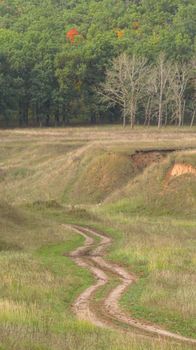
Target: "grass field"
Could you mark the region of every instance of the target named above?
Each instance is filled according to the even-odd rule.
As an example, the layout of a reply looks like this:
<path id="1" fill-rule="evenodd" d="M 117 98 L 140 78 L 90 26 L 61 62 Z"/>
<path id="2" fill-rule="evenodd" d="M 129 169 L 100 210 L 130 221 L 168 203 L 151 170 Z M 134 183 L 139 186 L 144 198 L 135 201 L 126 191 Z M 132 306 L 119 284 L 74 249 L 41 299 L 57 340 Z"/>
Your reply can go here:
<path id="1" fill-rule="evenodd" d="M 170 177 L 170 171 L 176 163 L 196 167 L 196 153 L 188 148 L 196 149 L 195 129 L 165 129 L 158 131 L 152 128 L 148 130 L 138 128 L 134 131 L 128 128 L 123 130 L 119 127 L 94 128 L 6 130 L 0 131 L 0 277 L 0 350 L 45 349 L 49 350 L 72 349 L 150 350 L 191 349 L 189 344 L 176 344 L 171 341 L 140 338 L 134 334 L 130 335 L 99 328 L 75 318 L 71 306 L 77 295 L 92 283 L 93 278 L 89 272 L 76 266 L 67 254 L 83 243 L 83 238 L 63 225 L 67 223 L 77 223 L 98 228 L 113 238 L 113 244 L 107 255 L 109 259 L 124 265 L 138 276 L 138 282 L 125 293 L 121 300 L 121 306 L 137 318 L 154 323 L 174 332 L 187 336 L 196 337 L 195 238 L 196 183 L 194 174 L 188 172 L 178 176 Z M 132 157 L 136 150 L 169 149 L 177 150 L 183 147 L 188 150 L 172 152 L 157 158 L 139 156 L 136 160 Z M 97 295 L 96 299 L 102 298 L 106 291 L 102 290 Z"/>

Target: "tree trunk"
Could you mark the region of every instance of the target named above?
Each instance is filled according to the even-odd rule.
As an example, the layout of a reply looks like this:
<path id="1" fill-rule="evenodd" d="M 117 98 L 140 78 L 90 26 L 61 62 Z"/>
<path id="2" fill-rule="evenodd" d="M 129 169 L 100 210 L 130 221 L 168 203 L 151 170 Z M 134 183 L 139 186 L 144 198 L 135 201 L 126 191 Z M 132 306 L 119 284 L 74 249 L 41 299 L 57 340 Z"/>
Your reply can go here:
<path id="1" fill-rule="evenodd" d="M 55 115 L 55 127 L 58 127 L 59 125 L 59 112 L 56 112 Z"/>
<path id="2" fill-rule="evenodd" d="M 131 127 L 133 130 L 134 126 L 134 115 L 132 110 L 131 112 Z"/>
<path id="3" fill-rule="evenodd" d="M 94 114 L 90 116 L 90 120 L 91 124 L 96 124 L 96 115 Z"/>
<path id="4" fill-rule="evenodd" d="M 19 108 L 20 117 L 19 118 L 19 122 L 20 126 L 28 126 L 28 123 L 29 119 L 28 121 L 29 108 L 28 104 L 25 100 L 24 102 L 21 102 Z"/>
<path id="5" fill-rule="evenodd" d="M 27 127 L 29 124 L 29 108 L 28 103 L 26 103 L 25 108 L 25 123 Z"/>
<path id="6" fill-rule="evenodd" d="M 164 126 L 165 124 L 165 128 L 167 126 L 168 114 L 168 108 L 166 107 L 165 121 Z"/>
<path id="7" fill-rule="evenodd" d="M 158 127 L 159 129 L 162 125 L 162 92 L 160 92 L 159 105 L 158 120 Z"/>
<path id="8" fill-rule="evenodd" d="M 50 123 L 50 116 L 51 115 L 47 114 L 46 119 L 46 126 L 49 127 Z"/>
<path id="9" fill-rule="evenodd" d="M 182 124 L 182 103 L 181 99 L 179 99 L 178 104 L 178 126 L 180 127 Z"/>
<path id="10" fill-rule="evenodd" d="M 149 128 L 151 121 L 151 117 L 149 113 L 148 120 L 148 126 Z"/>
<path id="11" fill-rule="evenodd" d="M 123 128 L 125 128 L 126 124 L 126 103 L 124 100 L 123 113 Z"/>
<path id="12" fill-rule="evenodd" d="M 135 123 L 135 116 L 136 108 L 134 98 L 134 97 L 132 94 L 131 101 L 130 115 L 130 119 L 131 127 L 133 130 Z"/>
<path id="13" fill-rule="evenodd" d="M 150 98 L 148 98 L 147 104 L 145 106 L 145 115 L 144 126 L 148 125 L 147 124 L 149 112 L 150 106 Z"/>
<path id="14" fill-rule="evenodd" d="M 182 116 L 182 126 L 184 126 L 184 119 L 185 111 L 186 101 L 184 98 L 183 103 Z"/>
<path id="15" fill-rule="evenodd" d="M 191 129 L 194 123 L 195 116 L 196 112 L 196 110 L 194 110 L 191 121 L 190 126 Z"/>

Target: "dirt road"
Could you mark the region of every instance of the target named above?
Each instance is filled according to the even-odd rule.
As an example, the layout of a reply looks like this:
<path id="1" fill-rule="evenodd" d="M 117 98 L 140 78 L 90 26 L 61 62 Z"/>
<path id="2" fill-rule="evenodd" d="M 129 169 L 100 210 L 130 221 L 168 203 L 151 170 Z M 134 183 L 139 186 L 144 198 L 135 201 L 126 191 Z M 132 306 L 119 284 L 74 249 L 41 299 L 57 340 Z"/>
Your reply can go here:
<path id="1" fill-rule="evenodd" d="M 133 328 L 143 334 L 160 337 L 172 338 L 174 340 L 186 342 L 192 344 L 196 344 L 196 339 L 185 337 L 160 328 L 157 326 L 133 318 L 122 310 L 119 305 L 119 301 L 123 293 L 136 281 L 136 277 L 132 274 L 128 272 L 122 267 L 104 260 L 103 256 L 107 248 L 111 243 L 112 239 L 95 230 L 76 225 L 72 225 L 70 227 L 85 238 L 85 242 L 83 246 L 78 248 L 73 252 L 70 255 L 75 262 L 81 267 L 88 269 L 95 276 L 95 283 L 84 291 L 77 299 L 73 305 L 73 309 L 78 318 L 84 320 L 88 321 L 98 326 L 110 328 L 118 327 L 119 328 L 124 329 L 123 325 L 128 325 L 130 329 L 128 330 L 133 330 Z M 113 287 L 103 301 L 99 310 L 94 306 L 93 299 L 96 291 L 101 287 L 110 283 L 112 278 L 113 276 L 119 281 L 117 285 Z"/>

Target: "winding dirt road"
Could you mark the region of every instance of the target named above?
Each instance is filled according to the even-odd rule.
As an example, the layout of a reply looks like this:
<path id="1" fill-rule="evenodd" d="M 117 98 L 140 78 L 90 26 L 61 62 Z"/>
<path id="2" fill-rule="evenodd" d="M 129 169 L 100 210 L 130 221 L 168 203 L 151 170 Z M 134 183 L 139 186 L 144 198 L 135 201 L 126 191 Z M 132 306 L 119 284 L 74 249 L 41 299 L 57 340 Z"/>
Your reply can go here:
<path id="1" fill-rule="evenodd" d="M 71 229 L 82 235 L 85 239 L 84 245 L 78 248 L 73 252 L 70 255 L 78 266 L 88 269 L 92 273 L 95 278 L 95 283 L 84 291 L 75 301 L 73 307 L 74 312 L 79 319 L 88 321 L 98 326 L 110 328 L 115 328 L 117 327 L 123 330 L 125 325 L 130 326 L 130 330 L 137 329 L 142 334 L 154 336 L 172 338 L 173 340 L 187 342 L 191 344 L 196 344 L 196 339 L 185 337 L 165 330 L 158 327 L 133 318 L 122 310 L 119 305 L 119 301 L 123 293 L 136 281 L 136 277 L 120 266 L 104 260 L 103 256 L 107 248 L 111 243 L 112 239 L 95 230 L 75 225 L 70 225 Z M 118 286 L 113 286 L 108 295 L 106 296 L 101 305 L 101 310 L 98 310 L 93 304 L 93 298 L 97 290 L 101 287 L 110 283 L 113 277 L 119 281 Z"/>

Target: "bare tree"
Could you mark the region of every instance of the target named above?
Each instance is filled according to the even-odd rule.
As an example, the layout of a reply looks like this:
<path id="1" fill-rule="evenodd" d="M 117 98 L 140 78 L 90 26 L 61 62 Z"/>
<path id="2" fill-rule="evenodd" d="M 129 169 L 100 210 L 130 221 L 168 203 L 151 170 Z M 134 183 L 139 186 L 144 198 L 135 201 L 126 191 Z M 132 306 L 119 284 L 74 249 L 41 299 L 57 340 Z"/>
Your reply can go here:
<path id="1" fill-rule="evenodd" d="M 144 97 L 142 101 L 143 103 L 142 102 L 144 109 L 145 115 L 144 126 L 150 126 L 152 111 L 152 96 L 147 94 L 146 97 Z"/>
<path id="2" fill-rule="evenodd" d="M 144 88 L 144 82 L 147 70 L 146 59 L 134 56 L 130 57 L 125 53 L 120 55 L 120 56 L 113 60 L 113 64 L 111 69 L 107 70 L 106 75 L 106 79 L 104 83 L 100 85 L 99 92 L 101 96 L 102 101 L 106 102 L 109 106 L 114 105 L 119 105 L 122 111 L 123 117 L 123 126 L 127 125 L 126 124 L 126 119 L 129 118 L 132 127 L 134 127 L 137 108 L 138 102 L 142 96 L 142 92 Z"/>
<path id="3" fill-rule="evenodd" d="M 134 55 L 133 57 L 129 59 L 126 66 L 128 78 L 129 86 L 128 110 L 128 114 L 130 119 L 131 127 L 134 127 L 135 123 L 137 109 L 139 101 L 144 97 L 145 91 L 146 77 L 148 73 L 148 68 L 146 59 L 142 57 L 137 57 Z"/>
<path id="4" fill-rule="evenodd" d="M 170 94 L 170 84 L 172 72 L 172 68 L 171 64 L 167 61 L 164 54 L 160 54 L 156 63 L 152 68 L 148 78 L 147 93 L 152 96 L 153 103 L 153 107 L 156 112 L 158 121 L 158 125 L 159 129 L 162 126 L 164 113 L 167 109 L 167 104 L 168 104 L 171 97 Z"/>
<path id="5" fill-rule="evenodd" d="M 126 124 L 127 110 L 128 94 L 129 96 L 128 89 L 128 84 L 127 71 L 125 68 L 127 58 L 128 57 L 124 54 L 113 60 L 112 68 L 106 71 L 106 77 L 105 82 L 100 85 L 98 91 L 99 95 L 101 96 L 101 100 L 109 106 L 119 105 L 122 111 L 123 117 L 123 126 L 127 125 Z"/>
<path id="6" fill-rule="evenodd" d="M 186 101 L 185 98 L 185 92 L 190 75 L 191 71 L 190 66 L 189 66 L 185 64 L 175 63 L 174 66 L 172 77 L 170 80 L 170 84 L 172 93 L 172 97 L 175 105 L 175 117 L 177 120 L 178 126 L 184 125 L 183 124 L 184 114 Z"/>
<path id="7" fill-rule="evenodd" d="M 135 124 L 137 111 L 139 103 L 143 106 L 145 117 L 144 125 L 150 125 L 152 119 L 158 120 L 158 128 L 170 122 L 180 126 L 183 125 L 186 104 L 187 84 L 189 80 L 191 72 L 191 65 L 179 64 L 166 60 L 164 54 L 160 54 L 154 66 L 148 65 L 145 58 L 133 56 L 131 57 L 124 53 L 112 61 L 112 68 L 107 70 L 105 82 L 99 86 L 99 93 L 102 102 L 106 102 L 107 106 L 119 105 L 122 111 L 123 123 L 124 127 L 128 118 L 133 128 Z M 194 112 L 191 125 L 194 121 L 195 116 Z"/>
<path id="8" fill-rule="evenodd" d="M 188 106 L 190 113 L 191 114 L 192 114 L 190 126 L 191 128 L 194 124 L 194 123 L 196 112 L 196 61 L 194 58 L 190 63 L 192 67 L 190 74 L 190 78 L 188 84 L 189 85 L 187 89 L 189 91 L 187 100 L 188 99 L 189 101 Z"/>

